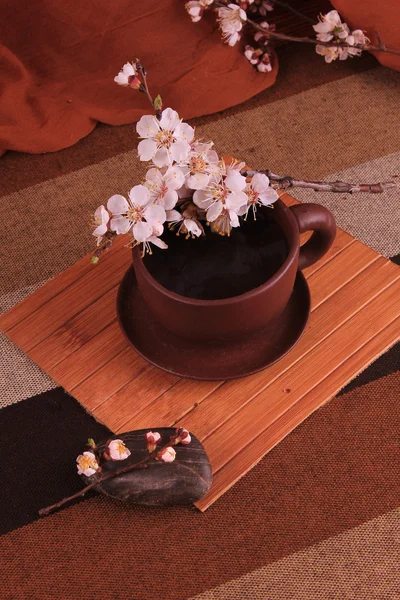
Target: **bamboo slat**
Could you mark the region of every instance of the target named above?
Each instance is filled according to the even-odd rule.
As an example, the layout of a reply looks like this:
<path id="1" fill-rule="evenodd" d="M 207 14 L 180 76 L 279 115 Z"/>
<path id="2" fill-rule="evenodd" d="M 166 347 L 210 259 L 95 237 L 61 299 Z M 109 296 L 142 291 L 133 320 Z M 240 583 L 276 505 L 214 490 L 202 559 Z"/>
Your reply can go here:
<path id="1" fill-rule="evenodd" d="M 209 494 L 196 505 L 201 510 L 205 510 L 250 469 L 275 445 L 316 409 L 327 401 L 351 379 L 397 340 L 400 334 L 399 268 L 340 229 L 332 248 L 321 261 L 305 270 L 312 297 L 312 311 L 306 332 L 293 350 L 276 364 L 261 372 L 243 379 L 226 382 L 207 382 L 182 379 L 153 367 L 129 346 L 120 330 L 116 319 L 115 302 L 119 283 L 130 262 L 130 254 L 123 246 L 125 241 L 121 239 L 95 268 L 86 257 L 49 282 L 0 318 L 0 325 L 7 335 L 99 420 L 116 432 L 142 428 L 183 424 L 203 441 L 212 463 L 215 479 Z M 298 202 L 286 194 L 282 198 L 289 206 Z"/>

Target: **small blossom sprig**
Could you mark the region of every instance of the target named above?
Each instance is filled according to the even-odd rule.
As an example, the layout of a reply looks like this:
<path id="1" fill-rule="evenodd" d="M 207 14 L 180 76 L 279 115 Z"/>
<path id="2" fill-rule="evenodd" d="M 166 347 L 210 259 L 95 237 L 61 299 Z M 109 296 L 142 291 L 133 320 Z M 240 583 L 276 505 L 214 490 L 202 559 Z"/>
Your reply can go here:
<path id="1" fill-rule="evenodd" d="M 180 444 L 184 446 L 191 443 L 191 435 L 185 428 L 177 428 L 166 444 L 161 445 L 161 436 L 159 432 L 147 432 L 144 437 L 148 452 L 148 456 L 136 463 L 126 465 L 112 471 L 105 472 L 102 468 L 107 461 L 124 461 L 132 454 L 122 439 L 115 439 L 107 441 L 104 451 L 100 454 L 99 449 L 93 439 L 89 438 L 87 444 L 89 449 L 77 457 L 76 462 L 78 474 L 94 480 L 77 493 L 39 511 L 39 516 L 45 516 L 67 504 L 73 500 L 84 496 L 90 490 L 98 485 L 119 475 L 138 469 L 146 468 L 152 460 L 168 463 L 175 461 L 176 453 L 174 447 Z"/>
<path id="2" fill-rule="evenodd" d="M 186 3 L 185 7 L 193 22 L 198 22 L 209 8 L 217 13 L 217 21 L 221 30 L 223 40 L 232 47 L 241 39 L 245 25 L 256 31 L 254 38 L 254 44 L 245 46 L 244 53 L 249 62 L 256 67 L 259 72 L 267 72 L 272 70 L 271 60 L 273 56 L 269 44 L 275 40 L 305 43 L 314 45 L 317 53 L 323 56 L 328 64 L 337 59 L 344 60 L 350 57 L 360 56 L 363 50 L 374 51 L 382 51 L 400 55 L 400 49 L 389 48 L 383 43 L 376 32 L 379 45 L 372 45 L 369 39 L 361 29 L 350 30 L 349 26 L 341 20 L 339 13 L 335 9 L 324 15 L 320 15 L 317 24 L 282 0 L 194 0 Z M 276 5 L 290 11 L 298 17 L 311 22 L 316 33 L 316 39 L 305 37 L 295 37 L 278 32 L 264 20 L 267 14 Z"/>
<path id="3" fill-rule="evenodd" d="M 138 153 L 140 160 L 152 163 L 143 181 L 133 186 L 126 195 L 114 194 L 94 212 L 93 221 L 94 228 L 93 233 L 97 240 L 97 248 L 92 257 L 92 262 L 97 263 L 101 255 L 110 248 L 117 236 L 127 234 L 131 236 L 130 246 L 142 245 L 142 256 L 147 252 L 151 254 L 153 245 L 166 250 L 167 245 L 162 238 L 165 226 L 188 239 L 204 236 L 208 226 L 213 233 L 229 236 L 233 228 L 238 228 L 249 216 L 256 220 L 258 207 L 272 207 L 279 197 L 279 191 L 291 187 L 304 187 L 320 191 L 329 191 L 341 193 L 367 192 L 376 193 L 395 186 L 393 182 L 370 184 L 351 184 L 343 182 L 319 182 L 302 180 L 287 176 L 278 175 L 269 170 L 257 171 L 246 170 L 245 163 L 233 160 L 227 162 L 215 151 L 213 142 L 196 139 L 194 129 L 180 118 L 177 112 L 170 108 L 163 109 L 162 99 L 159 95 L 153 100 L 148 87 L 146 71 L 137 58 L 135 63 L 126 63 L 115 78 L 116 84 L 144 93 L 152 105 L 154 114 L 143 115 L 135 127 L 139 136 Z M 259 51 L 247 47 L 248 59 L 261 71 L 270 70 L 269 48 Z M 233 36 L 237 33 L 242 7 L 231 11 L 235 31 L 226 29 L 226 35 Z M 257 39 L 259 44 L 264 45 L 264 35 L 259 32 Z M 318 35 L 340 35 L 338 30 L 332 34 L 327 31 Z M 328 21 L 331 28 L 333 21 Z"/>

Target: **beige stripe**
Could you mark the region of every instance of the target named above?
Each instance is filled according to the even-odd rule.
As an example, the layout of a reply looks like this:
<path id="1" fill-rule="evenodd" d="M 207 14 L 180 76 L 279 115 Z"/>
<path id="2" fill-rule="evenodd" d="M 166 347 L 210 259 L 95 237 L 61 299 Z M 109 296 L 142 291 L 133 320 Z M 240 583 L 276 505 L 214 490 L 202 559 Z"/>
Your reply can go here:
<path id="1" fill-rule="evenodd" d="M 236 114 L 208 120 L 197 128 L 197 135 L 206 139 L 213 139 L 220 153 L 236 155 L 256 167 L 269 167 L 277 171 L 305 177 L 319 177 L 399 150 L 398 98 L 396 88 L 400 74 L 379 67 L 370 71 L 327 84 L 266 105 L 259 105 Z M 47 279 L 63 270 L 92 248 L 93 242 L 88 226 L 90 215 L 94 208 L 115 192 L 125 193 L 138 182 L 146 167 L 136 159 L 136 148 L 129 152 L 4 197 L 0 207 L 0 218 L 7 224 L 5 244 L 8 250 L 1 264 L 0 279 L 4 293 Z"/>
<path id="2" fill-rule="evenodd" d="M 197 129 L 197 134 L 213 140 L 221 153 L 237 156 L 256 168 L 269 168 L 283 174 L 291 174 L 304 178 L 317 178 L 400 150 L 400 116 L 399 93 L 400 73 L 379 67 L 372 70 L 314 88 L 275 102 L 263 105 L 212 121 Z"/>
<path id="3" fill-rule="evenodd" d="M 397 600 L 400 596 L 399 564 L 400 548 L 400 512 L 396 510 L 381 516 L 367 523 L 299 552 L 216 588 L 196 596 L 196 600 L 288 600 L 292 598 L 298 600 L 325 600 L 330 599 L 351 600 Z M 258 544 L 269 544 L 268 539 L 255 541 L 255 551 Z"/>
<path id="4" fill-rule="evenodd" d="M 333 180 L 338 179 L 351 182 L 369 182 L 394 180 L 399 182 L 399 188 L 388 190 L 382 194 L 357 194 L 353 196 L 330 193 L 319 193 L 316 201 L 316 194 L 309 190 L 296 190 L 295 194 L 298 199 L 307 202 L 318 202 L 329 208 L 334 214 L 338 225 L 385 256 L 392 257 L 400 252 L 400 151 L 388 156 L 384 156 L 369 162 L 360 164 L 345 170 L 330 174 L 325 178 Z M 398 175 L 398 179 L 392 177 Z"/>
<path id="5" fill-rule="evenodd" d="M 56 387 L 57 383 L 48 376 L 16 346 L 4 335 L 0 333 L 0 409 L 4 407 Z M 0 297 L 0 312 L 4 312 L 22 300 L 45 282 L 40 282 L 39 284 L 30 286 L 13 293 Z"/>

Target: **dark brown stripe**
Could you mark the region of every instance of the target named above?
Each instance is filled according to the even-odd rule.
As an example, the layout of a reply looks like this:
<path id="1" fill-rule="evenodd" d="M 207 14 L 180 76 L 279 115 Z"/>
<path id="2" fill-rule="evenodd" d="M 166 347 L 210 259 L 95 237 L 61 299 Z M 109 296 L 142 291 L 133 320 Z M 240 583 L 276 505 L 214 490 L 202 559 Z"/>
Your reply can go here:
<path id="1" fill-rule="evenodd" d="M 83 138 L 73 146 L 57 152 L 38 155 L 30 155 L 28 161 L 24 153 L 8 152 L 0 159 L 0 196 L 14 192 L 102 161 L 135 148 L 137 144 L 137 137 L 134 124 L 114 127 L 100 123 L 90 136 Z M 359 59 L 351 60 L 325 65 L 321 57 L 316 55 L 312 48 L 298 44 L 284 47 L 279 50 L 279 72 L 276 84 L 243 104 L 214 115 L 198 118 L 191 121 L 192 125 L 200 125 L 251 109 L 259 105 L 264 105 L 345 77 L 368 70 L 377 66 L 376 59 L 366 53 Z"/>
<path id="2" fill-rule="evenodd" d="M 94 498 L 4 536 L 0 540 L 1 563 L 6 570 L 2 580 L 3 597 L 15 600 L 30 598 L 99 598 L 181 600 L 235 578 L 385 513 L 397 506 L 400 499 L 398 483 L 398 432 L 400 425 L 400 372 L 363 386 L 333 400 L 301 425 L 228 492 L 205 514 L 179 508 L 160 510 L 127 506 L 102 498 Z"/>
<path id="3" fill-rule="evenodd" d="M 38 510 L 78 491 L 82 486 L 80 479 L 76 474 L 75 459 L 84 450 L 87 439 L 91 437 L 99 440 L 109 435 L 109 429 L 99 423 L 85 411 L 79 403 L 60 388 L 56 388 L 0 410 L 0 438 L 2 462 L 0 473 L 0 534 L 22 526 L 38 518 Z"/>

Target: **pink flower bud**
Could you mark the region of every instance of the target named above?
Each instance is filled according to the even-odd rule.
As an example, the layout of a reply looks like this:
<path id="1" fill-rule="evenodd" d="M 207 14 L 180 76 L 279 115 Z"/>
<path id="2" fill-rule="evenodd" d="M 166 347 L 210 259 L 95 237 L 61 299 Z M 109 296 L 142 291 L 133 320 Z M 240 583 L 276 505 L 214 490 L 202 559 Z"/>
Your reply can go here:
<path id="1" fill-rule="evenodd" d="M 191 443 L 191 436 L 189 432 L 185 429 L 184 429 L 181 434 L 181 440 L 180 440 L 182 444 L 186 445 Z"/>
<path id="2" fill-rule="evenodd" d="M 172 438 L 172 442 L 173 441 L 175 445 L 181 443 L 185 445 L 189 444 L 191 442 L 191 438 L 190 434 L 188 430 L 182 428 L 178 428 L 176 431 L 174 438 Z"/>
<path id="3" fill-rule="evenodd" d="M 130 77 L 129 80 L 128 86 L 134 89 L 139 89 L 141 85 L 141 82 L 139 78 L 137 77 Z"/>
<path id="4" fill-rule="evenodd" d="M 149 432 L 145 435 L 147 443 L 147 448 L 150 453 L 154 451 L 156 448 L 157 444 L 161 439 L 161 435 L 157 432 Z"/>
<path id="5" fill-rule="evenodd" d="M 168 463 L 175 461 L 176 453 L 174 449 L 175 448 L 170 447 L 166 447 L 158 454 L 157 459 Z"/>

